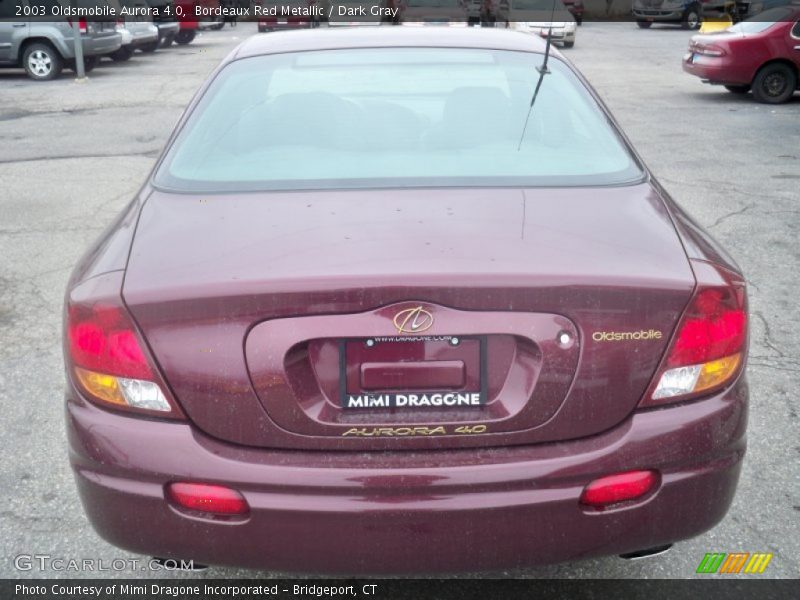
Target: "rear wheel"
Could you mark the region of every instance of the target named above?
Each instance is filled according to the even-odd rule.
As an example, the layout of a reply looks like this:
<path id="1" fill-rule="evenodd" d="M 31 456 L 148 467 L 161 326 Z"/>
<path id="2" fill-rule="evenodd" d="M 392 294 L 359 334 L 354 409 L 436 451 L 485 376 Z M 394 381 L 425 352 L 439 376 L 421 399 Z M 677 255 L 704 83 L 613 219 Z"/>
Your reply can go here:
<path id="1" fill-rule="evenodd" d="M 124 62 L 129 60 L 133 56 L 134 50 L 129 44 L 128 46 L 123 46 L 108 56 L 115 62 Z"/>
<path id="2" fill-rule="evenodd" d="M 196 34 L 195 30 L 188 29 L 181 29 L 175 37 L 175 41 L 177 44 L 184 45 L 191 43 L 194 39 Z"/>
<path id="3" fill-rule="evenodd" d="M 575 44 L 575 42 L 564 42 L 563 46 L 565 47 L 563 48 L 573 48 Z"/>
<path id="4" fill-rule="evenodd" d="M 154 52 L 158 49 L 159 45 L 158 41 L 153 42 L 141 45 L 139 48 L 142 52 L 146 53 L 150 53 Z"/>
<path id="5" fill-rule="evenodd" d="M 779 63 L 773 63 L 762 67 L 755 76 L 752 87 L 754 97 L 759 102 L 771 104 L 777 104 L 785 102 L 792 96 L 797 86 L 797 75 L 794 69 L 787 64 Z"/>
<path id="6" fill-rule="evenodd" d="M 684 14 L 682 22 L 682 28 L 690 30 L 696 30 L 702 25 L 702 18 L 700 9 L 697 5 L 693 5 L 688 8 Z"/>
<path id="7" fill-rule="evenodd" d="M 648 29 L 652 26 L 652 22 L 650 21 L 637 21 L 637 23 L 638 27 L 644 29 Z"/>
<path id="8" fill-rule="evenodd" d="M 48 44 L 42 43 L 33 43 L 26 47 L 23 54 L 23 67 L 30 78 L 40 81 L 50 80 L 58 76 L 63 68 L 64 62 L 61 56 L 53 47 Z"/>
<path id="9" fill-rule="evenodd" d="M 751 87 L 750 85 L 725 85 L 724 87 L 730 92 L 739 95 L 747 94 L 750 91 Z"/>

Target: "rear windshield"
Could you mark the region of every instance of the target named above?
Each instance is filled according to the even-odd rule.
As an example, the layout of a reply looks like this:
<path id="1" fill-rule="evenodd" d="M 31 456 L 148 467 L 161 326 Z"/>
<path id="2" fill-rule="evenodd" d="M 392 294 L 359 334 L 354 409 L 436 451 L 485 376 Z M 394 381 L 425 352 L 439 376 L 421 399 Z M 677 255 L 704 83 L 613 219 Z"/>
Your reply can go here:
<path id="1" fill-rule="evenodd" d="M 172 190 L 197 192 L 360 188 L 379 187 L 609 185 L 641 180 L 641 171 L 617 133 L 585 88 L 566 65 L 552 57 L 523 138 L 523 129 L 543 57 L 532 53 L 488 50 L 391 48 L 320 51 L 260 56 L 232 62 L 217 75 L 171 147 L 155 176 L 154 185 Z"/>
<path id="2" fill-rule="evenodd" d="M 747 20 L 736 24 L 728 28 L 728 31 L 744 33 L 761 33 L 779 22 L 788 20 L 792 13 L 789 8 L 780 7 L 761 12 Z"/>

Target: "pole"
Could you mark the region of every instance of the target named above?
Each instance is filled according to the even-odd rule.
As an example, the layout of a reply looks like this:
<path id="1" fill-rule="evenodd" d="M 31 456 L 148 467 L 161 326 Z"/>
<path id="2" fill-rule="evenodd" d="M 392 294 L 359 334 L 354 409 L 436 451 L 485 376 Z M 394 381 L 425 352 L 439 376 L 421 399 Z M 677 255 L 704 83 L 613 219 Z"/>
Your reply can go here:
<path id="1" fill-rule="evenodd" d="M 77 81 L 85 81 L 84 59 L 79 24 L 79 20 L 77 17 L 73 17 L 71 21 L 71 25 L 73 32 L 73 38 Z M 77 8 L 77 0 L 71 0 L 70 4 L 73 8 Z"/>

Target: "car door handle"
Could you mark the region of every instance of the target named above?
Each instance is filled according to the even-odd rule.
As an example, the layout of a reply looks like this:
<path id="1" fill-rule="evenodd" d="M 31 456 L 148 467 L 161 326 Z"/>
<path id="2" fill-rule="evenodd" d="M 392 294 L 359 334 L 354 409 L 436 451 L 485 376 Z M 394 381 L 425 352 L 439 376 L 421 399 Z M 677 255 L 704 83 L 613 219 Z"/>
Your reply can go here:
<path id="1" fill-rule="evenodd" d="M 24 27 L 28 24 L 26 23 L 14 23 L 11 27 L 18 28 Z"/>

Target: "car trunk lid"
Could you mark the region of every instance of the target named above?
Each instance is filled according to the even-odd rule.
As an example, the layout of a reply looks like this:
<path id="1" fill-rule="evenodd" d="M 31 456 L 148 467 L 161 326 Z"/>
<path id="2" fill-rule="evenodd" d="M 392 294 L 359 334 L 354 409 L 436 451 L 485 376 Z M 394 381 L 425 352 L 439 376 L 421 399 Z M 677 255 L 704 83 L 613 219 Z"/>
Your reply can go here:
<path id="1" fill-rule="evenodd" d="M 695 283 L 691 269 L 663 202 L 648 184 L 590 189 L 447 189 L 315 192 L 196 196 L 152 193 L 142 211 L 124 283 L 124 297 L 180 403 L 197 427 L 218 438 L 249 445 L 294 448 L 344 449 L 454 447 L 560 440 L 594 434 L 619 423 L 636 407 L 652 376 Z"/>

